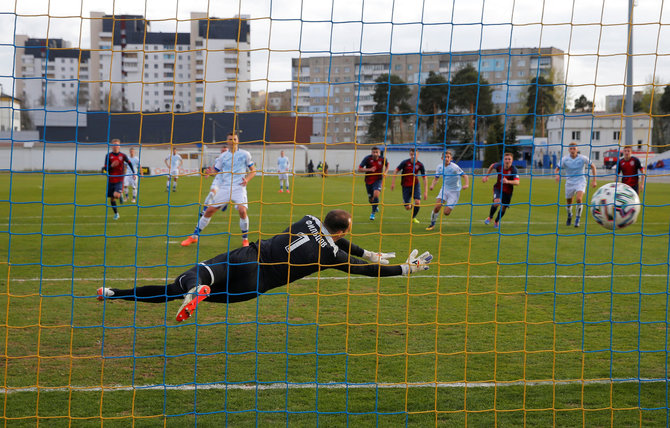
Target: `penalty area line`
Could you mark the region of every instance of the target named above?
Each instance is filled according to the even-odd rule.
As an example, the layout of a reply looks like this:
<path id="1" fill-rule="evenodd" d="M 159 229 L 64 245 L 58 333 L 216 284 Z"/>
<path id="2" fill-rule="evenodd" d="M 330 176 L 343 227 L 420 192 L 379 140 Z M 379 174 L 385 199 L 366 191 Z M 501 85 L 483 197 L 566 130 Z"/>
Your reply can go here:
<path id="1" fill-rule="evenodd" d="M 34 387 L 0 388 L 0 392 L 4 394 L 40 392 L 122 392 L 148 390 L 167 390 L 182 391 L 205 390 L 236 390 L 247 391 L 270 390 L 329 389 L 333 390 L 364 389 L 377 389 L 454 388 L 493 388 L 523 386 L 528 387 L 561 386 L 577 385 L 581 386 L 594 385 L 630 384 L 653 383 L 669 383 L 670 379 L 640 379 L 603 379 L 581 380 L 551 380 L 496 382 L 471 382 L 379 383 L 345 383 L 341 382 L 325 383 L 287 383 L 283 382 L 271 383 L 243 383 L 227 384 L 223 383 L 175 385 L 156 384 L 150 385 L 120 386 L 88 387 L 79 386 L 61 387 Z"/>

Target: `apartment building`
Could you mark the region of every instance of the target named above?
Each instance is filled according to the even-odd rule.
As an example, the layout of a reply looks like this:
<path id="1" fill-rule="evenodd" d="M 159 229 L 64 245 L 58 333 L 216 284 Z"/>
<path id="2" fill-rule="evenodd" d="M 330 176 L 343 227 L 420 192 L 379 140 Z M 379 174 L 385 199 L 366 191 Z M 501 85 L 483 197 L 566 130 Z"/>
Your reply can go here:
<path id="1" fill-rule="evenodd" d="M 461 69 L 471 64 L 491 85 L 493 102 L 501 112 L 518 113 L 524 109 L 524 95 L 531 79 L 539 75 L 549 76 L 552 72 L 556 83 L 564 83 L 564 52 L 553 47 L 547 48 L 518 48 L 445 53 L 436 52 L 384 55 L 350 55 L 294 58 L 292 64 L 292 104 L 297 110 L 297 115 L 311 115 L 314 120 L 315 137 L 324 139 L 329 142 L 365 141 L 367 125 L 375 104 L 373 98 L 375 87 L 374 82 L 379 76 L 393 74 L 397 75 L 409 85 L 413 95 L 410 105 L 415 105 L 419 87 L 431 72 L 439 73 L 449 80 Z M 409 138 L 413 138 L 413 129 L 404 134 Z"/>
<path id="2" fill-rule="evenodd" d="M 151 22 L 140 15 L 106 15 L 101 12 L 91 12 L 91 49 L 74 49 L 62 39 L 32 39 L 27 36 L 17 36 L 16 62 L 17 94 L 31 106 L 59 106 L 79 104 L 93 110 L 134 111 L 245 111 L 249 109 L 250 85 L 250 28 L 247 15 L 224 19 L 207 17 L 205 13 L 191 12 L 190 33 L 150 31 Z"/>
<path id="3" fill-rule="evenodd" d="M 15 80 L 15 95 L 21 99 L 23 108 L 32 109 L 45 106 L 50 107 L 67 107 L 71 108 L 76 105 L 87 105 L 89 98 L 89 63 L 90 55 L 89 51 L 72 48 L 70 44 L 62 39 L 33 39 L 23 35 L 16 35 Z"/>

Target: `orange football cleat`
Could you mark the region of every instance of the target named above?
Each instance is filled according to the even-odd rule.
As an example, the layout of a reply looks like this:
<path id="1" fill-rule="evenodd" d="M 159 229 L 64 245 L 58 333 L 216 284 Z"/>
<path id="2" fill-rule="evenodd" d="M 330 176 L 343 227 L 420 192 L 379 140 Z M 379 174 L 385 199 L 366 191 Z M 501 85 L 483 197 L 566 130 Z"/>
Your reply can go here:
<path id="1" fill-rule="evenodd" d="M 198 238 L 197 237 L 195 238 L 191 236 L 189 236 L 189 237 L 181 242 L 181 246 L 186 247 L 194 243 L 196 243 L 198 242 Z"/>

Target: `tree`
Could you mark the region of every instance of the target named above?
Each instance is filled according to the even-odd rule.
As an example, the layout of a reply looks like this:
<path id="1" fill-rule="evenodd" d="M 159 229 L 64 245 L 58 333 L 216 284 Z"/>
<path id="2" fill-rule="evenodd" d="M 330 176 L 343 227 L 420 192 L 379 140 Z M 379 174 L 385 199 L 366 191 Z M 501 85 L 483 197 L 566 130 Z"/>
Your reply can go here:
<path id="1" fill-rule="evenodd" d="M 541 75 L 531 80 L 527 91 L 526 104 L 528 115 L 524 116 L 523 123 L 528 132 L 540 137 L 546 137 L 546 115 L 554 113 L 558 104 L 555 95 L 555 87 L 552 81 Z"/>
<path id="2" fill-rule="evenodd" d="M 504 126 L 499 115 L 496 114 L 491 118 L 488 129 L 484 154 L 483 167 L 486 168 L 493 163 L 499 161 L 502 157 L 504 133 Z"/>
<path id="3" fill-rule="evenodd" d="M 421 118 L 421 121 L 425 123 L 427 127 L 431 128 L 431 141 L 438 142 L 442 141 L 444 137 L 446 118 L 447 101 L 449 90 L 448 80 L 440 74 L 431 71 L 424 84 L 420 87 L 419 100 L 419 106 L 420 112 L 426 116 Z"/>
<path id="4" fill-rule="evenodd" d="M 112 95 L 110 98 L 110 92 L 105 92 L 105 94 L 103 100 L 102 108 L 103 110 L 112 111 L 119 111 L 121 108 L 121 103 L 118 98 Z"/>
<path id="5" fill-rule="evenodd" d="M 375 103 L 372 118 L 369 123 L 367 137 L 369 141 L 378 141 L 382 142 L 386 140 L 390 130 L 391 139 L 391 144 L 395 144 L 395 127 L 396 119 L 400 118 L 401 128 L 407 113 L 411 112 L 411 108 L 407 102 L 411 96 L 411 91 L 404 81 L 397 75 L 391 74 L 389 75 L 381 75 L 375 80 L 376 86 L 373 96 Z"/>
<path id="6" fill-rule="evenodd" d="M 585 95 L 582 94 L 580 97 L 575 99 L 574 102 L 574 107 L 573 111 L 576 112 L 591 112 L 593 111 L 595 106 L 593 102 L 588 100 Z"/>
<path id="7" fill-rule="evenodd" d="M 461 141 L 463 149 L 459 154 L 455 154 L 455 158 L 460 159 L 471 150 L 474 154 L 474 142 L 480 139 L 476 133 L 484 134 L 488 115 L 492 114 L 493 110 L 492 93 L 487 81 L 481 77 L 474 67 L 468 65 L 456 73 L 451 81 L 448 105 L 447 139 Z"/>

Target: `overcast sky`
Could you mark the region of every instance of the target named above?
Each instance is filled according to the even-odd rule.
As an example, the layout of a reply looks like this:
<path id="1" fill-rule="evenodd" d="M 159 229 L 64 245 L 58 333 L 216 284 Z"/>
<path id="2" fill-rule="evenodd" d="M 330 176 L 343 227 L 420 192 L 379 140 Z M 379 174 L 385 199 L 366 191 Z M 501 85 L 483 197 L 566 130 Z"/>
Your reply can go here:
<path id="1" fill-rule="evenodd" d="M 452 0 L 225 0 L 5 0 L 0 3 L 0 81 L 4 93 L 12 93 L 14 36 L 21 33 L 34 38 L 63 38 L 75 47 L 90 48 L 89 18 L 91 10 L 111 14 L 128 14 L 143 15 L 151 21 L 151 32 L 188 32 L 190 11 L 206 12 L 213 17 L 224 18 L 242 14 L 251 17 L 251 63 L 252 89 L 277 90 L 290 88 L 290 59 L 305 56 L 350 53 L 398 53 L 436 51 L 454 51 L 516 47 L 556 47 L 566 52 L 566 75 L 571 100 L 582 94 L 596 101 L 597 108 L 604 108 L 605 95 L 624 93 L 628 11 L 628 0 Z M 670 84 L 670 55 L 669 6 L 661 0 L 637 0 L 634 21 L 634 83 L 639 91 L 652 80 L 663 86 Z"/>

